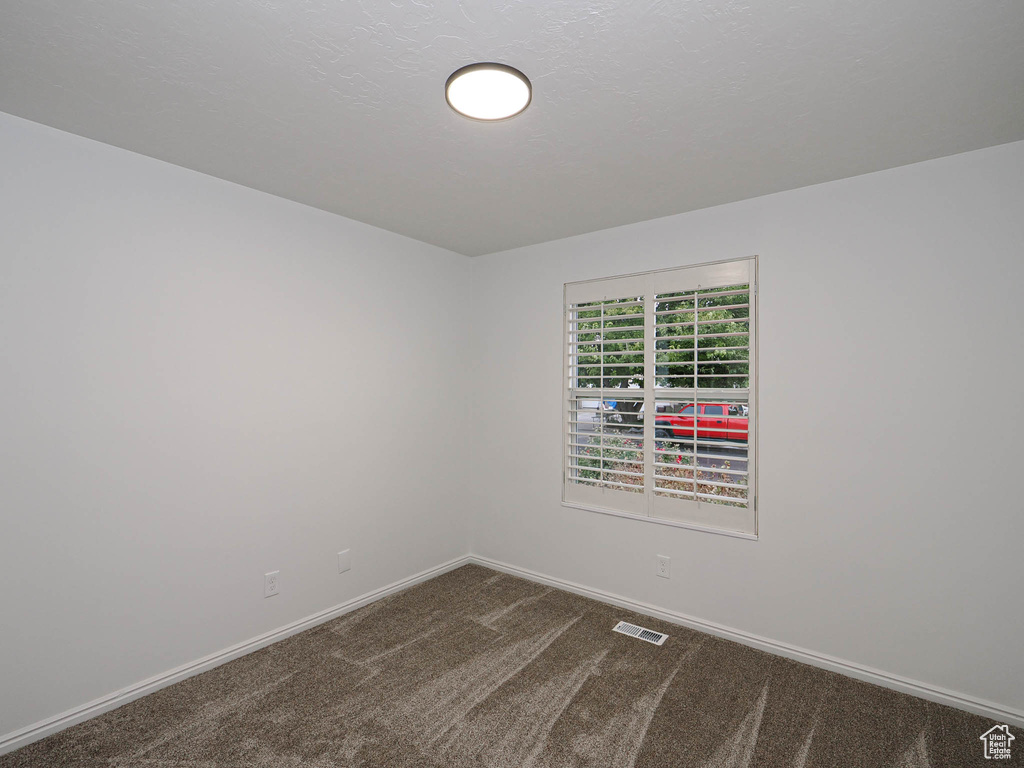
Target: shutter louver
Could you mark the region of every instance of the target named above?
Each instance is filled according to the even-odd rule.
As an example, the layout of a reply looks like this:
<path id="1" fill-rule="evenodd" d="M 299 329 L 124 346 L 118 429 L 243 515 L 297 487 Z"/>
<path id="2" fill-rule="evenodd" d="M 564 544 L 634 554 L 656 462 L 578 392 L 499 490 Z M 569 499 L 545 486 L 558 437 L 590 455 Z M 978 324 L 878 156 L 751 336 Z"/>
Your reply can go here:
<path id="1" fill-rule="evenodd" d="M 661 414 L 656 422 L 654 460 L 654 486 L 656 495 L 731 506 L 748 506 L 748 467 L 750 347 L 750 285 L 733 285 L 720 288 L 657 295 L 655 315 L 655 397 Z"/>
<path id="2" fill-rule="evenodd" d="M 645 303 L 642 298 L 626 297 L 571 305 L 568 325 L 569 377 L 567 482 L 600 489 L 639 494 L 644 492 L 644 435 L 637 416 L 643 403 Z"/>

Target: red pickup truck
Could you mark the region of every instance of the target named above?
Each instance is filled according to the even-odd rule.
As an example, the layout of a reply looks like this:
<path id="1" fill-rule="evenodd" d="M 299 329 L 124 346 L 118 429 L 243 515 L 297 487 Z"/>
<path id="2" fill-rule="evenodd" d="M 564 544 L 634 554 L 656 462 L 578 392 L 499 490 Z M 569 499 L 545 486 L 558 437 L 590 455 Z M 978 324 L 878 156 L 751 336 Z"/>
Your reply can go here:
<path id="1" fill-rule="evenodd" d="M 699 408 L 696 419 L 696 426 L 700 439 L 713 439 L 744 443 L 748 441 L 748 417 L 743 415 L 739 405 L 724 403 L 700 403 L 687 405 L 677 413 L 661 413 L 657 414 L 655 437 L 661 439 L 693 439 L 694 431 L 694 409 Z"/>

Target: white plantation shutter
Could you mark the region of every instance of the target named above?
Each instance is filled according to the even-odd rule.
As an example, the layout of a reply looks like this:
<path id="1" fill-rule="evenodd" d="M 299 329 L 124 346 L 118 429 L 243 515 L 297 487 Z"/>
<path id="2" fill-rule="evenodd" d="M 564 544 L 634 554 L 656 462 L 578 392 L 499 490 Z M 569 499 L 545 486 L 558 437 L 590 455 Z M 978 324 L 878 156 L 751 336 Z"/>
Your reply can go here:
<path id="1" fill-rule="evenodd" d="M 645 331 L 645 303 L 643 297 L 624 296 L 573 303 L 568 309 L 568 364 L 567 472 L 572 479 L 572 496 L 579 501 L 612 505 L 617 509 L 642 513 L 644 508 L 644 435 L 630 426 L 628 414 L 637 414 L 643 402 Z"/>
<path id="2" fill-rule="evenodd" d="M 740 260 L 565 285 L 566 352 L 565 359 L 566 402 L 563 501 L 585 507 L 676 521 L 681 524 L 756 535 L 755 474 L 756 448 L 756 258 Z"/>

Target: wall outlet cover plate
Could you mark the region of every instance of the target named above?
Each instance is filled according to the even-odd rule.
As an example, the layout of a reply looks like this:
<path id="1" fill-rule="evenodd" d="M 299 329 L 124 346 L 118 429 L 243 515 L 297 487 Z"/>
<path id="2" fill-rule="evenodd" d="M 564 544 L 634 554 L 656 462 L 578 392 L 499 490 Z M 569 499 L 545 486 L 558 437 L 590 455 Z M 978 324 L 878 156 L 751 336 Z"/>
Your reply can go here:
<path id="1" fill-rule="evenodd" d="M 278 594 L 280 586 L 279 577 L 279 571 L 274 571 L 272 572 L 265 573 L 264 592 L 264 597 L 268 598 Z"/>
<path id="2" fill-rule="evenodd" d="M 663 578 L 669 579 L 671 576 L 671 559 L 670 557 L 658 555 L 656 559 L 656 575 Z"/>

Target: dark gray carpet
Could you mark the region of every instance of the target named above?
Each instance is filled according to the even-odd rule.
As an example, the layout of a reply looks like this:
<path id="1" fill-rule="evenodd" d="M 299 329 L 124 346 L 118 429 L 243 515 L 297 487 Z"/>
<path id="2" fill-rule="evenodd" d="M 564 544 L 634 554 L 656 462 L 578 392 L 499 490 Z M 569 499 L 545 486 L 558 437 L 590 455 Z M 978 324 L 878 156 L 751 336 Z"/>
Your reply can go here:
<path id="1" fill-rule="evenodd" d="M 1024 739 L 1020 730 L 1012 761 L 985 761 L 980 737 L 994 722 L 479 567 L 466 566 L 67 730 L 0 758 L 0 768 L 48 766 L 186 768 L 370 768 L 680 767 L 711 768 L 903 768 L 1020 765 Z M 671 634 L 661 648 L 610 631 L 622 619 Z"/>

